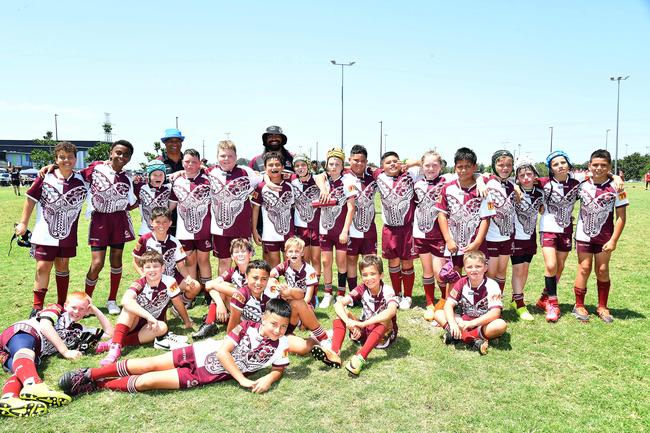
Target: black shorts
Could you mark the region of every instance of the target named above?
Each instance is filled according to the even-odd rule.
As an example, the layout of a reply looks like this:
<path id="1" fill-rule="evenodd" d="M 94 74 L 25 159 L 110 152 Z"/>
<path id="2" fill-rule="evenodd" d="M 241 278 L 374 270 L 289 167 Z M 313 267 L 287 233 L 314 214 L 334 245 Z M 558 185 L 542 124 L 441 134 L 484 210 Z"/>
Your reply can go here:
<path id="1" fill-rule="evenodd" d="M 534 254 L 525 254 L 527 255 L 523 255 L 511 256 L 511 264 L 514 265 L 526 263 L 531 263 L 534 256 Z"/>

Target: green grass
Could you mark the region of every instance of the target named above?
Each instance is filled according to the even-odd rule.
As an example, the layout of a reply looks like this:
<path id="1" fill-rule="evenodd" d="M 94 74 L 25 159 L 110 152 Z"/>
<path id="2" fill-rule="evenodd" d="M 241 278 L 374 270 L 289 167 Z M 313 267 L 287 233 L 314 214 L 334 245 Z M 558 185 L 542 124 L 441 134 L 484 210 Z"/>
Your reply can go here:
<path id="1" fill-rule="evenodd" d="M 211 430 L 227 431 L 355 432 L 431 432 L 569 432 L 578 431 L 633 432 L 650 431 L 650 342 L 647 241 L 650 218 L 650 194 L 637 184 L 629 184 L 628 224 L 612 260 L 612 291 L 609 304 L 616 321 L 608 326 L 593 316 L 590 324 L 579 324 L 570 314 L 573 298 L 572 285 L 576 267 L 576 255 L 572 252 L 558 291 L 563 315 L 558 324 L 548 325 L 538 311 L 534 323 L 517 322 L 508 307 L 503 313 L 509 324 L 508 333 L 482 358 L 475 352 L 443 345 L 434 328 L 421 319 L 421 308 L 399 313 L 400 339 L 387 351 L 375 350 L 359 378 L 350 378 L 345 370 L 329 370 L 313 359 L 293 356 L 284 378 L 265 395 L 254 395 L 230 382 L 182 392 L 159 392 L 136 395 L 102 392 L 80 397 L 67 407 L 52 409 L 49 415 L 32 419 L 1 419 L 0 430 L 4 432 L 87 431 L 115 432 L 122 431 L 173 432 Z M 6 188 L 0 188 L 0 225 L 4 240 L 0 245 L 0 307 L 2 328 L 29 315 L 34 264 L 25 250 L 15 246 L 10 257 L 5 256 L 13 222 L 18 219 L 23 201 Z M 54 356 L 45 362 L 43 373 L 46 382 L 54 386 L 63 371 L 86 366 L 97 366 L 101 356 L 89 356 L 73 363 Z M 90 254 L 85 242 L 88 221 L 81 217 L 78 257 L 72 261 L 71 289 L 82 289 Z M 535 301 L 543 282 L 540 253 L 534 259 L 526 295 L 527 302 Z M 95 298 L 98 305 L 103 307 L 108 290 L 107 268 L 100 277 Z M 149 356 L 161 353 L 150 347 L 126 350 L 126 358 Z M 592 276 L 586 303 L 591 312 L 595 311 L 596 293 Z M 418 265 L 414 302 L 418 307 L 424 305 Z M 124 287 L 136 276 L 129 263 L 125 263 Z M 318 315 L 327 327 L 331 325 L 333 309 Z M 206 309 L 203 305 L 189 312 L 198 322 Z M 356 351 L 346 340 L 343 353 L 344 360 Z M 172 329 L 181 334 L 180 321 L 171 320 Z M 54 287 L 47 300 L 55 299 Z"/>

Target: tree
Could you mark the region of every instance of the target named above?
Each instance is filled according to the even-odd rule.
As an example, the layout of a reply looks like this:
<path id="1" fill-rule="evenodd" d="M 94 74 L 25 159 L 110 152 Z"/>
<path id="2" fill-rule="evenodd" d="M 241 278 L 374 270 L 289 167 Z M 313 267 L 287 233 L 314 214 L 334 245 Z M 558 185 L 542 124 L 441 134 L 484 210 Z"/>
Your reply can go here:
<path id="1" fill-rule="evenodd" d="M 54 162 L 54 158 L 53 151 L 57 143 L 53 138 L 53 134 L 52 131 L 46 131 L 46 133 L 42 139 L 34 139 L 33 141 L 37 146 L 42 147 L 36 149 L 31 152 L 30 157 L 33 164 L 36 168 L 40 168 L 44 166 Z"/>
<path id="2" fill-rule="evenodd" d="M 250 160 L 246 158 L 239 158 L 236 162 L 237 165 L 249 166 L 248 165 L 250 161 Z"/>
<path id="3" fill-rule="evenodd" d="M 650 165 L 650 157 L 647 155 L 642 155 L 638 152 L 636 152 L 627 156 L 621 160 L 619 158 L 618 169 L 623 171 L 626 180 L 638 179 L 642 179 L 646 171 L 647 166 Z"/>
<path id="4" fill-rule="evenodd" d="M 538 162 L 534 164 L 534 165 L 540 177 L 544 177 L 548 176 L 548 169 L 545 163 L 542 162 Z"/>
<path id="5" fill-rule="evenodd" d="M 88 149 L 88 154 L 85 160 L 86 163 L 90 163 L 96 161 L 104 161 L 109 159 L 111 143 L 102 142 L 100 141 L 93 147 Z"/>
<path id="6" fill-rule="evenodd" d="M 162 147 L 161 142 L 157 141 L 153 143 L 154 145 L 154 152 L 146 152 L 148 151 L 143 152 L 145 157 L 146 157 L 147 161 L 146 163 L 140 163 L 142 170 L 146 170 L 147 163 L 152 160 L 157 159 L 161 156 L 162 152 Z"/>

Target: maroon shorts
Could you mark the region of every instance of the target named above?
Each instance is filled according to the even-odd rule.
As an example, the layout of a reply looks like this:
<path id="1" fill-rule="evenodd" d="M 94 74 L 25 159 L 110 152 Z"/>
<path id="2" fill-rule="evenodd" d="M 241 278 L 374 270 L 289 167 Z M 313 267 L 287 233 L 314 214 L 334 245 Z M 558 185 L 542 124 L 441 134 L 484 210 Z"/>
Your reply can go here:
<path id="1" fill-rule="evenodd" d="M 514 241 L 513 256 L 518 256 L 535 255 L 537 250 L 537 246 L 536 239 L 534 238 L 527 240 L 521 240 L 515 239 Z"/>
<path id="2" fill-rule="evenodd" d="M 274 252 L 284 252 L 284 246 L 285 242 L 283 241 L 262 241 L 263 250 L 265 253 Z"/>
<path id="3" fill-rule="evenodd" d="M 181 389 L 186 389 L 201 385 L 227 380 L 231 378 L 229 374 L 223 371 L 219 372 L 214 371 L 219 367 L 217 356 L 217 351 L 219 346 L 217 341 L 208 339 L 186 347 L 176 349 L 172 351 L 173 363 L 178 375 L 179 383 Z"/>
<path id="4" fill-rule="evenodd" d="M 412 233 L 412 225 L 393 227 L 384 225 L 382 232 L 382 256 L 386 259 L 393 259 L 398 258 L 402 260 L 411 260 L 417 258 L 417 255 L 414 248 L 414 243 Z"/>
<path id="5" fill-rule="evenodd" d="M 212 250 L 212 244 L 210 239 L 184 239 L 179 241 L 185 251 L 192 251 L 197 250 L 201 252 L 208 252 Z"/>
<path id="6" fill-rule="evenodd" d="M 397 328 L 392 328 L 386 330 L 383 337 L 377 344 L 375 348 L 381 349 L 385 349 L 391 345 L 395 340 L 397 336 Z M 363 345 L 372 331 L 373 331 L 375 326 L 371 325 L 361 329 L 361 334 L 358 340 L 353 339 L 350 332 L 350 339 L 354 342 L 356 342 Z"/>
<path id="7" fill-rule="evenodd" d="M 55 258 L 68 258 L 76 256 L 76 247 L 67 247 L 53 246 L 32 244 L 32 256 L 38 261 L 44 261 L 51 262 L 55 260 Z"/>
<path id="8" fill-rule="evenodd" d="M 593 243 L 589 242 L 580 241 L 576 240 L 576 249 L 578 253 L 598 254 L 603 252 L 603 245 Z"/>
<path id="9" fill-rule="evenodd" d="M 239 238 L 237 237 L 226 236 L 220 235 L 215 235 L 213 234 L 211 239 L 212 243 L 212 248 L 214 256 L 220 259 L 230 259 L 231 257 L 230 248 L 232 240 Z"/>
<path id="10" fill-rule="evenodd" d="M 440 258 L 444 257 L 445 243 L 444 239 L 434 239 L 418 238 L 414 238 L 414 247 L 417 254 L 431 254 L 435 256 Z"/>
<path id="11" fill-rule="evenodd" d="M 541 232 L 540 235 L 540 242 L 543 247 L 549 247 L 554 248 L 558 251 L 565 252 L 571 251 L 572 247 L 572 235 L 570 234 L 561 233 Z"/>
<path id="12" fill-rule="evenodd" d="M 509 240 L 496 242 L 490 241 L 486 241 L 487 251 L 488 252 L 487 257 L 489 258 L 503 256 L 501 255 L 511 256 L 513 253 L 513 240 L 511 239 Z"/>
<path id="13" fill-rule="evenodd" d="M 307 227 L 300 227 L 296 226 L 295 229 L 296 236 L 303 240 L 305 243 L 305 247 L 309 247 L 313 246 L 316 247 L 320 247 L 318 229 L 314 229 Z"/>
<path id="14" fill-rule="evenodd" d="M 329 252 L 333 251 L 334 246 L 337 251 L 347 251 L 347 245 L 339 242 L 338 238 L 338 234 L 331 233 L 323 236 L 323 234 L 319 235 L 319 240 L 320 246 L 322 251 Z"/>
<path id="15" fill-rule="evenodd" d="M 358 238 L 350 237 L 347 247 L 347 255 L 357 256 L 358 255 L 377 255 L 377 245 L 376 232 L 375 235 L 367 238 Z"/>
<path id="16" fill-rule="evenodd" d="M 88 244 L 92 247 L 106 247 L 111 245 L 122 244 L 131 241 L 135 239 L 132 223 L 127 211 L 119 211 L 110 214 L 95 212 L 92 213 L 89 231 L 89 239 Z"/>

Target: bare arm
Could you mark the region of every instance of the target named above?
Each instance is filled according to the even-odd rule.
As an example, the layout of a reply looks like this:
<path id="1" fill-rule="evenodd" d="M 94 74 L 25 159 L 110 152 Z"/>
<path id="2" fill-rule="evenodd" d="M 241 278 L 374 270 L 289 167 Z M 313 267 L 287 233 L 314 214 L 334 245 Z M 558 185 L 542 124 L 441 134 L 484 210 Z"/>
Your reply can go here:
<path id="1" fill-rule="evenodd" d="M 123 296 L 121 302 L 124 309 L 129 313 L 134 315 L 145 319 L 150 325 L 157 324 L 157 319 L 137 303 L 135 291 L 131 290 L 127 290 Z"/>
<path id="2" fill-rule="evenodd" d="M 439 227 L 444 238 L 446 243 L 447 249 L 454 255 L 458 250 L 457 245 L 451 235 L 448 225 L 447 215 L 441 211 L 438 215 L 438 221 Z"/>
<path id="3" fill-rule="evenodd" d="M 603 251 L 607 251 L 611 252 L 615 250 L 619 239 L 626 223 L 626 206 L 621 206 L 623 207 L 616 208 L 616 213 L 617 219 L 614 228 L 612 236 L 603 246 Z"/>
<path id="4" fill-rule="evenodd" d="M 447 321 L 449 327 L 449 331 L 454 339 L 459 339 L 461 336 L 461 332 L 460 328 L 457 323 L 454 311 L 454 305 L 452 305 L 452 302 L 446 302 L 444 308 L 445 317 Z"/>
<path id="5" fill-rule="evenodd" d="M 75 350 L 69 350 L 54 328 L 53 324 L 47 319 L 41 319 L 40 322 L 41 328 L 41 332 L 54 346 L 57 350 L 64 358 L 69 359 L 76 359 L 82 356 L 82 352 Z"/>
<path id="6" fill-rule="evenodd" d="M 30 217 L 36 204 L 31 198 L 27 197 L 27 198 L 24 204 L 20 222 L 16 225 L 15 229 L 15 233 L 20 236 L 26 232 Z"/>
<path id="7" fill-rule="evenodd" d="M 178 312 L 183 322 L 186 329 L 192 329 L 193 323 L 189 316 L 186 308 L 180 296 L 176 296 L 172 299 L 172 303 Z"/>
<path id="8" fill-rule="evenodd" d="M 144 272 L 142 268 L 139 264 L 139 260 L 134 255 L 133 258 L 133 264 L 136 271 L 139 275 L 140 277 L 144 277 Z"/>
<path id="9" fill-rule="evenodd" d="M 236 308 L 232 308 L 232 305 L 230 309 L 231 313 L 226 332 L 227 333 L 231 332 L 241 321 L 241 311 Z"/>
<path id="10" fill-rule="evenodd" d="M 284 371 L 284 368 L 279 368 L 273 367 L 271 371 L 267 374 L 260 378 L 254 381 L 251 391 L 255 393 L 262 393 L 267 392 L 271 385 L 280 379 Z"/>
<path id="11" fill-rule="evenodd" d="M 474 241 L 469 244 L 464 250 L 464 252 L 474 251 L 478 249 L 483 242 L 487 233 L 489 227 L 489 223 L 490 223 L 489 219 L 482 219 L 479 226 L 477 235 Z"/>
<path id="12" fill-rule="evenodd" d="M 360 326 L 365 327 L 369 326 L 369 325 L 381 323 L 389 321 L 396 315 L 397 311 L 397 307 L 396 303 L 391 302 L 385 310 L 370 318 L 362 322 L 360 322 Z"/>
<path id="13" fill-rule="evenodd" d="M 261 245 L 262 244 L 260 235 L 257 229 L 258 219 L 259 221 L 260 206 L 255 204 L 253 204 L 252 209 L 252 231 L 254 240 L 257 245 Z"/>
<path id="14" fill-rule="evenodd" d="M 92 312 L 96 317 L 105 333 L 109 336 L 112 337 L 114 333 L 114 329 L 112 324 L 108 318 L 92 303 L 90 307 Z"/>
<path id="15" fill-rule="evenodd" d="M 463 329 L 472 329 L 481 326 L 485 325 L 501 317 L 501 308 L 492 308 L 485 314 L 479 317 L 469 321 L 463 323 Z"/>
<path id="16" fill-rule="evenodd" d="M 342 244 L 347 244 L 349 237 L 349 229 L 352 223 L 354 216 L 355 212 L 354 197 L 349 197 L 346 202 L 347 212 L 344 224 L 342 231 L 339 236 L 339 242 L 344 243 Z"/>

